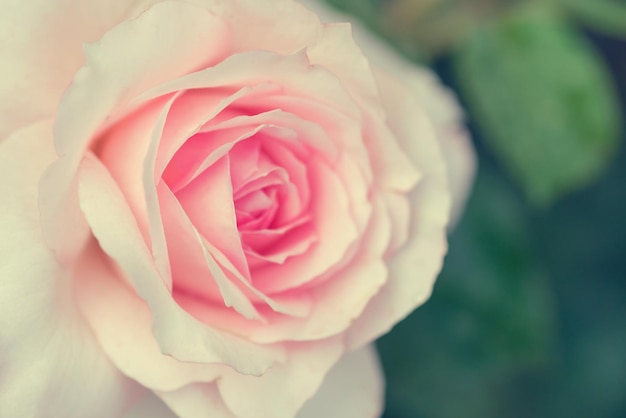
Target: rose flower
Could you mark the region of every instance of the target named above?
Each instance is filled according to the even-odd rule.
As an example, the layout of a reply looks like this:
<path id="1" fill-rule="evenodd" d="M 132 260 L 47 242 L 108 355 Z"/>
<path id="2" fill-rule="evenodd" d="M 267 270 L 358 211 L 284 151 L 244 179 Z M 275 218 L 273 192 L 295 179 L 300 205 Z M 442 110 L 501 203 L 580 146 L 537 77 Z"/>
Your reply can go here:
<path id="1" fill-rule="evenodd" d="M 316 14 L 292 0 L 80 0 L 5 0 L 0 3 L 0 235 L 0 417 L 108 418 L 121 416 L 241 418 L 374 417 L 381 413 L 381 375 L 371 343 L 428 298 L 446 251 L 446 233 L 451 211 L 457 213 L 471 178 L 473 159 L 455 102 L 431 75 L 406 63 L 358 29 L 355 42 L 350 23 L 322 23 Z"/>

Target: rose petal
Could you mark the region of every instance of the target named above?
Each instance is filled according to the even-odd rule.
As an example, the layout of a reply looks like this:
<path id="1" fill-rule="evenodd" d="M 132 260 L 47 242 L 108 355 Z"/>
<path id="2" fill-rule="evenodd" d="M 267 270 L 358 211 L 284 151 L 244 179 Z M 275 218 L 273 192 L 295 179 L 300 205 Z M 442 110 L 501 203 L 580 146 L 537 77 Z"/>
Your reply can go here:
<path id="1" fill-rule="evenodd" d="M 302 126 L 307 127 L 306 130 L 297 130 L 301 135 L 297 140 L 307 145 L 312 149 L 317 150 L 321 157 L 326 159 L 332 164 L 338 159 L 340 149 L 350 154 L 351 158 L 358 162 L 364 176 L 369 180 L 371 179 L 371 170 L 367 150 L 363 146 L 361 112 L 352 112 L 317 101 L 309 97 L 302 97 L 298 95 L 289 95 L 279 94 L 261 98 L 253 97 L 246 97 L 241 100 L 241 106 L 247 109 L 253 109 L 257 113 L 269 113 L 276 109 L 284 109 L 288 114 L 297 116 Z M 294 153 L 299 158 L 304 162 L 309 153 Z M 295 152 L 292 146 L 290 151 Z M 309 129 L 315 131 L 309 133 Z"/>
<path id="2" fill-rule="evenodd" d="M 282 264 L 289 258 L 307 253 L 312 246 L 319 241 L 316 231 L 308 222 L 308 218 L 303 218 L 302 225 L 291 224 L 284 228 L 275 230 L 263 230 L 241 234 L 244 241 L 250 248 L 246 252 L 249 264 L 253 271 L 262 266 L 267 262 Z"/>
<path id="3" fill-rule="evenodd" d="M 292 54 L 313 41 L 318 35 L 321 29 L 320 22 L 316 15 L 307 10 L 296 1 L 286 0 L 240 0 L 236 1 L 217 2 L 213 1 L 207 6 L 214 10 L 222 9 L 219 13 L 222 18 L 227 21 L 232 30 L 232 48 L 235 52 L 246 51 L 273 51 L 281 55 Z M 201 4 L 205 4 L 206 0 L 193 0 Z"/>
<path id="4" fill-rule="evenodd" d="M 88 154 L 83 161 L 79 175 L 79 195 L 80 205 L 95 236 L 105 252 L 113 258 L 125 272 L 139 296 L 147 302 L 153 315 L 153 330 L 162 352 L 182 361 L 193 361 L 203 363 L 223 363 L 231 366 L 243 373 L 259 374 L 264 372 L 280 357 L 280 351 L 273 347 L 259 347 L 218 332 L 203 325 L 183 311 L 173 300 L 157 270 L 130 211 L 121 193 L 108 173 L 98 160 Z M 250 351 L 255 352 L 255 356 L 249 356 Z"/>
<path id="5" fill-rule="evenodd" d="M 97 153 L 122 189 L 140 227 L 145 240 L 151 244 L 152 252 L 159 261 L 160 271 L 170 288 L 171 283 L 165 238 L 161 229 L 162 221 L 155 186 L 163 169 L 163 163 L 157 159 L 172 152 L 170 148 L 175 150 L 186 136 L 198 128 L 209 118 L 220 110 L 220 106 L 225 106 L 221 97 L 216 98 L 211 95 L 195 95 L 188 92 L 171 97 L 165 96 L 151 101 L 117 124 L 100 138 L 96 148 Z M 136 161 L 144 161 L 143 167 Z"/>
<path id="6" fill-rule="evenodd" d="M 43 232 L 49 245 L 54 249 L 62 260 L 67 261 L 76 255 L 87 236 L 88 232 L 76 207 L 75 190 L 72 183 L 81 157 L 96 135 L 105 125 L 106 118 L 112 118 L 114 112 L 142 91 L 220 59 L 225 43 L 215 41 L 227 39 L 225 23 L 207 11 L 184 2 L 165 1 L 154 6 L 134 20 L 124 22 L 108 32 L 99 42 L 85 46 L 86 64 L 76 74 L 59 106 L 55 128 L 55 142 L 57 153 L 63 157 L 46 172 L 40 192 L 40 199 L 46 211 L 42 213 Z M 142 51 L 139 59 L 136 51 Z"/>
<path id="7" fill-rule="evenodd" d="M 261 311 L 267 322 L 261 326 L 230 316 L 221 316 L 210 305 L 192 304 L 185 304 L 186 309 L 204 322 L 218 326 L 225 326 L 254 341 L 262 344 L 286 340 L 307 341 L 325 338 L 344 332 L 360 314 L 374 296 L 385 283 L 388 275 L 383 255 L 388 248 L 390 241 L 391 225 L 383 207 L 384 202 L 377 200 L 375 212 L 377 216 L 373 217 L 355 257 L 351 262 L 336 271 L 333 277 L 327 280 L 293 292 L 293 299 L 297 304 L 299 296 L 306 295 L 317 302 L 309 312 L 296 318 L 279 315 L 274 312 Z M 271 296 L 275 298 L 290 295 L 285 293 Z"/>
<path id="8" fill-rule="evenodd" d="M 305 98 L 314 98 L 319 103 L 335 110 L 339 109 L 346 114 L 358 120 L 360 111 L 354 100 L 345 89 L 338 78 L 323 67 L 312 65 L 308 57 L 304 51 L 295 51 L 290 55 L 280 55 L 268 50 L 253 50 L 232 55 L 216 65 L 187 75 L 162 84 L 136 97 L 135 101 L 144 102 L 160 96 L 184 90 L 196 89 L 252 86 L 257 85 L 277 85 L 281 87 L 283 95 Z"/>
<path id="9" fill-rule="evenodd" d="M 377 200 L 373 216 L 354 257 L 347 265 L 339 269 L 327 280 L 312 286 L 310 290 L 316 303 L 315 308 L 305 319 L 283 318 L 273 318 L 267 315 L 268 325 L 249 330 L 249 339 L 261 343 L 269 343 L 287 339 L 299 341 L 316 340 L 338 334 L 346 330 L 361 313 L 387 280 L 388 272 L 383 256 L 390 242 L 391 224 L 382 207 L 383 203 Z"/>
<path id="10" fill-rule="evenodd" d="M 378 187 L 382 189 L 400 193 L 405 193 L 412 189 L 415 185 L 420 180 L 421 174 L 416 165 L 413 165 L 402 150 L 393 134 L 387 125 L 385 120 L 375 118 L 371 113 L 367 113 L 364 119 L 364 140 L 369 153 L 374 173 L 374 181 Z M 390 107 L 388 112 L 395 112 L 394 108 Z"/>
<path id="11" fill-rule="evenodd" d="M 409 226 L 411 221 L 412 211 L 409 199 L 404 195 L 391 192 L 381 192 L 384 207 L 388 217 L 390 218 L 392 227 L 391 239 L 386 252 L 387 255 L 393 254 L 405 244 L 409 237 Z"/>
<path id="12" fill-rule="evenodd" d="M 155 164 L 155 177 L 163 176 L 173 189 L 177 190 L 176 183 L 186 183 L 189 179 L 183 180 L 179 177 L 188 176 L 190 169 L 183 163 L 192 161 L 195 167 L 199 165 L 200 158 L 191 158 L 183 156 L 180 167 L 176 167 L 176 159 L 180 157 L 178 153 L 185 153 L 180 149 L 204 127 L 209 123 L 214 124 L 216 120 L 221 120 L 221 116 L 227 113 L 230 107 L 236 106 L 237 102 L 243 98 L 250 97 L 263 96 L 274 93 L 279 87 L 265 83 L 258 85 L 239 88 L 218 87 L 213 89 L 202 89 L 176 92 L 177 96 L 168 113 L 165 128 L 160 139 Z M 213 138 L 213 142 L 217 142 L 211 150 L 227 143 L 233 138 L 225 136 L 223 142 Z"/>
<path id="13" fill-rule="evenodd" d="M 448 174 L 453 200 L 450 226 L 454 225 L 459 217 L 470 190 L 476 169 L 477 162 L 469 134 L 463 126 L 463 113 L 452 91 L 443 86 L 434 73 L 411 63 L 404 59 L 382 40 L 374 35 L 352 16 L 347 15 L 327 6 L 325 2 L 316 0 L 298 0 L 308 8 L 316 12 L 324 22 L 352 22 L 354 38 L 374 67 L 382 69 L 404 84 L 406 88 L 418 102 L 434 124 L 448 169 Z"/>
<path id="14" fill-rule="evenodd" d="M 302 316 L 309 312 L 311 301 L 304 295 L 294 299 L 290 297 L 276 297 L 270 298 L 255 288 L 238 270 L 220 250 L 208 241 L 200 236 L 172 194 L 164 188 L 162 198 L 165 221 L 173 223 L 165 229 L 173 231 L 171 237 L 178 244 L 172 247 L 172 262 L 182 295 L 196 299 L 209 298 L 205 303 L 215 303 L 219 306 L 231 306 L 245 317 L 251 319 L 263 319 L 258 313 L 257 307 L 253 305 L 250 301 L 267 303 L 274 311 L 295 316 Z M 215 294 L 212 290 L 210 280 L 215 280 L 222 298 L 215 298 Z M 219 323 L 207 322 L 221 328 L 234 332 L 238 330 L 221 327 Z M 199 247 L 200 254 L 196 253 Z"/>
<path id="15" fill-rule="evenodd" d="M 231 159 L 237 162 L 235 170 L 231 165 L 231 178 L 233 189 L 234 199 L 238 198 L 242 189 L 247 186 L 249 182 L 259 177 L 260 153 L 261 143 L 255 139 L 241 144 L 237 144 L 230 152 Z M 266 175 L 268 169 L 263 171 Z"/>
<path id="16" fill-rule="evenodd" d="M 157 392 L 158 396 L 174 411 L 182 418 L 203 416 L 221 418 L 249 417 L 262 418 L 292 418 L 306 401 L 317 391 L 326 373 L 337 361 L 342 353 L 342 346 L 338 338 L 307 345 L 293 343 L 289 350 L 289 362 L 273 368 L 260 377 L 244 376 L 230 371 L 214 383 L 199 383 L 186 386 L 175 391 Z"/>
<path id="17" fill-rule="evenodd" d="M 148 221 L 149 223 L 147 204 L 142 178 L 143 172 L 141 162 L 145 160 L 154 128 L 166 107 L 172 98 L 171 96 L 165 96 L 154 100 L 144 107 L 131 114 L 99 138 L 99 142 L 95 146 L 94 152 L 107 168 L 125 196 L 127 202 L 134 215 L 146 243 L 151 243 Z"/>
<path id="18" fill-rule="evenodd" d="M 76 309 L 72 295 L 72 276 L 60 266 L 43 242 L 40 229 L 37 202 L 38 181 L 45 168 L 56 156 L 52 147 L 52 125 L 49 120 L 29 126 L 13 134 L 0 144 L 0 214 L 0 237 L 0 260 L 0 353 L 0 415 L 10 417 L 59 416 L 77 418 L 89 416 L 105 418 L 119 414 L 137 387 L 114 368 L 103 353 Z"/>
<path id="19" fill-rule="evenodd" d="M 314 306 L 314 302 L 309 292 L 287 293 L 272 297 L 270 301 L 274 307 L 267 305 L 257 307 L 262 314 L 264 321 L 261 325 L 258 321 L 252 321 L 247 319 L 233 310 L 228 310 L 211 303 L 207 303 L 207 300 L 192 294 L 183 292 L 175 292 L 174 296 L 179 305 L 187 312 L 204 323 L 214 328 L 223 330 L 247 338 L 251 329 L 255 329 L 261 326 L 266 326 L 266 317 L 273 315 L 282 318 L 286 316 L 304 318 L 309 316 Z M 285 311 L 281 314 L 279 310 Z"/>
<path id="20" fill-rule="evenodd" d="M 412 209 L 410 229 L 408 242 L 389 259 L 389 281 L 372 300 L 363 313 L 353 324 L 348 334 L 350 347 L 362 346 L 390 329 L 393 324 L 400 320 L 429 297 L 435 280 L 440 270 L 447 249 L 446 232 L 451 204 L 446 173 L 446 167 L 434 132 L 428 120 L 413 97 L 407 93 L 403 86 L 385 75 L 378 73 L 377 78 L 381 86 L 381 92 L 385 108 L 395 110 L 388 114 L 390 126 L 411 160 L 421 170 L 422 178 L 414 190 L 409 193 L 410 205 Z"/>
<path id="21" fill-rule="evenodd" d="M 310 189 L 307 178 L 307 171 L 305 163 L 294 155 L 289 149 L 276 141 L 268 141 L 263 141 L 263 152 L 277 165 L 284 168 L 288 176 L 289 186 L 293 190 L 287 198 L 291 198 L 295 207 L 293 210 L 294 214 L 292 217 L 288 214 L 279 221 L 282 225 L 294 219 L 292 218 L 298 215 L 309 206 L 310 198 Z"/>
<path id="22" fill-rule="evenodd" d="M 113 26 L 125 20 L 134 18 L 157 1 L 143 0 L 130 2 L 125 0 L 97 1 L 82 1 L 79 8 L 75 0 L 33 0 L 26 3 L 20 0 L 3 0 L 0 4 L 0 42 L 3 58 L 0 62 L 0 95 L 3 99 L 0 103 L 0 140 L 18 128 L 43 117 L 52 117 L 56 112 L 56 108 L 61 96 L 75 73 L 85 60 L 83 46 L 84 42 L 94 42 Z"/>
<path id="23" fill-rule="evenodd" d="M 350 92 L 358 92 L 354 97 L 364 109 L 364 133 L 363 138 L 372 159 L 372 165 L 376 173 L 376 181 L 388 187 L 393 187 L 406 190 L 413 186 L 418 178 L 418 174 L 387 131 L 384 121 L 385 115 L 380 106 L 380 100 L 377 83 L 372 76 L 372 71 L 369 63 L 354 41 L 350 25 L 340 23 L 326 25 L 322 36 L 312 45 L 307 50 L 307 54 L 312 63 L 323 66 L 340 78 Z"/>
<path id="24" fill-rule="evenodd" d="M 151 330 L 152 315 L 147 304 L 136 295 L 133 289 L 124 284 L 120 274 L 101 252 L 96 244 L 91 244 L 82 257 L 77 269 L 80 279 L 77 283 L 77 293 L 82 311 L 92 328 L 102 348 L 120 371 L 146 387 L 159 390 L 174 390 L 194 381 L 212 381 L 228 367 L 220 364 L 205 364 L 182 362 L 163 354 Z"/>
<path id="25" fill-rule="evenodd" d="M 350 212 L 350 202 L 347 197 L 346 187 L 341 183 L 333 169 L 324 164 L 318 157 L 312 156 L 308 163 L 310 188 L 312 195 L 317 197 L 312 202 L 311 213 L 312 217 L 311 221 L 317 230 L 318 241 L 324 245 L 314 245 L 305 255 L 288 258 L 282 265 L 268 265 L 255 271 L 253 281 L 258 288 L 268 294 L 276 293 L 301 286 L 325 272 L 343 259 L 350 247 L 359 236 L 359 231 Z"/>
<path id="26" fill-rule="evenodd" d="M 262 418 L 290 418 L 294 417 L 305 401 L 311 397 L 318 389 L 326 373 L 337 361 L 343 352 L 342 344 L 338 338 L 318 342 L 303 344 L 291 343 L 288 349 L 288 358 L 286 362 L 269 370 L 263 376 L 244 376 L 230 372 L 217 381 L 218 388 L 224 402 L 230 411 L 236 416 Z"/>
<path id="27" fill-rule="evenodd" d="M 267 219 L 266 225 L 272 224 L 275 215 L 280 205 L 277 198 L 277 187 L 280 180 L 271 175 L 257 180 L 251 187 L 257 188 L 257 190 L 251 191 L 246 191 L 246 194 L 237 200 L 237 214 L 244 214 L 246 218 L 250 218 L 254 219 L 259 217 L 268 212 L 273 215 Z M 269 186 L 275 186 L 270 188 Z"/>
<path id="28" fill-rule="evenodd" d="M 214 163 L 184 188 L 176 193 L 177 199 L 193 225 L 203 237 L 219 249 L 231 262 L 244 277 L 248 278 L 250 274 L 243 250 L 237 226 L 237 222 L 233 200 L 233 193 L 230 175 L 231 167 L 230 158 L 225 156 Z"/>
<path id="29" fill-rule="evenodd" d="M 260 315 L 247 296 L 231 277 L 223 264 L 228 258 L 214 246 L 209 244 L 201 235 L 187 215 L 176 198 L 163 182 L 160 186 L 160 199 L 162 206 L 166 233 L 170 242 L 174 243 L 171 247 L 170 253 L 176 287 L 198 297 L 207 297 L 219 305 L 231 307 L 248 319 L 261 319 Z M 242 282 L 249 282 L 233 265 L 229 264 L 234 272 L 239 272 Z M 215 286 L 219 292 L 215 293 Z"/>
<path id="30" fill-rule="evenodd" d="M 295 132 L 290 128 L 264 123 L 263 120 L 268 118 L 267 114 L 251 116 L 243 116 L 234 118 L 225 123 L 213 127 L 187 140 L 174 156 L 168 165 L 164 177 L 172 190 L 177 192 L 185 187 L 212 165 L 231 151 L 238 144 L 249 139 L 254 142 L 256 135 L 263 131 L 271 131 L 274 136 L 281 138 L 289 138 L 294 136 Z M 282 112 L 273 111 L 274 115 Z"/>
<path id="31" fill-rule="evenodd" d="M 296 418 L 376 418 L 381 416 L 382 412 L 384 390 L 383 385 L 383 375 L 375 348 L 370 345 L 345 355 L 328 373 L 321 387 L 314 397 L 310 399 L 298 413 Z"/>
<path id="32" fill-rule="evenodd" d="M 351 25 L 343 23 L 325 24 L 323 33 L 312 43 L 307 46 L 307 55 L 312 63 L 326 68 L 342 80 L 348 91 L 355 92 L 354 99 L 364 107 L 376 112 L 378 117 L 384 116 L 379 106 L 380 101 L 377 86 L 372 74 L 370 65 L 363 53 L 354 41 Z"/>

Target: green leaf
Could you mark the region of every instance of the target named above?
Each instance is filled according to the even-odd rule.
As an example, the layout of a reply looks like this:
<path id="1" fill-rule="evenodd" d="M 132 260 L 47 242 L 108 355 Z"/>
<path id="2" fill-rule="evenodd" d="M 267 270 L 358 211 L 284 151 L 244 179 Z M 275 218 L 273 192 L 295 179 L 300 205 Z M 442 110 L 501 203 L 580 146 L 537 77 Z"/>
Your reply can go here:
<path id="1" fill-rule="evenodd" d="M 499 401 L 507 393 L 507 384 L 519 373 L 541 367 L 551 359 L 555 342 L 555 308 L 545 275 L 538 266 L 532 249 L 524 205 L 496 173 L 483 164 L 464 218 L 451 239 L 449 255 L 430 301 L 411 315 L 388 335 L 380 339 L 378 346 L 387 376 L 388 392 L 388 418 L 481 418 L 501 416 Z"/>
<path id="2" fill-rule="evenodd" d="M 617 36 L 626 37 L 626 2 L 618 0 L 560 0 L 570 12 L 584 23 L 597 30 Z"/>
<path id="3" fill-rule="evenodd" d="M 480 131 L 485 135 L 487 144 L 520 184 L 531 202 L 538 206 L 546 206 L 558 197 L 588 184 L 603 171 L 614 152 L 621 128 L 619 109 L 611 81 L 603 65 L 586 39 L 566 25 L 547 16 L 524 14 L 511 16 L 491 26 L 476 31 L 459 48 L 455 61 L 456 74 L 464 97 Z"/>

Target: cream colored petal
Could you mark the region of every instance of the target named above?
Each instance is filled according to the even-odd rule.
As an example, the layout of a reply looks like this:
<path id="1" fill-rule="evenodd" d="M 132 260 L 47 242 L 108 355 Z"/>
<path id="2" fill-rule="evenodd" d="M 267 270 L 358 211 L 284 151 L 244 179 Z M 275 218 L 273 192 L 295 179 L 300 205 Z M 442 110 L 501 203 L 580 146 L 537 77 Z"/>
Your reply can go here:
<path id="1" fill-rule="evenodd" d="M 39 222 L 37 202 L 37 184 L 44 169 L 55 156 L 51 139 L 52 126 L 48 120 L 20 130 L 0 144 L 0 237 L 0 378 L 0 417 L 24 417 L 109 418 L 120 413 L 136 385 L 120 374 L 104 354 L 81 317 L 72 294 L 72 275 L 58 264 L 52 253 L 43 243 Z"/>
<path id="2" fill-rule="evenodd" d="M 383 375 L 376 351 L 373 345 L 371 345 L 345 355 L 330 371 L 315 396 L 309 400 L 299 412 L 296 418 L 378 418 L 382 414 L 384 389 Z"/>
<path id="3" fill-rule="evenodd" d="M 326 22 L 351 22 L 353 29 L 354 38 L 370 61 L 374 68 L 387 73 L 405 86 L 422 108 L 433 124 L 446 162 L 449 184 L 453 198 L 451 217 L 451 226 L 459 219 L 472 186 L 477 164 L 477 160 L 468 131 L 465 127 L 463 112 L 452 91 L 441 84 L 435 73 L 427 68 L 411 63 L 370 31 L 354 17 L 333 9 L 322 0 L 298 0 L 315 12 Z M 393 112 L 393 108 L 387 110 Z"/>
<path id="4" fill-rule="evenodd" d="M 0 4 L 0 49 L 2 57 L 0 61 L 0 140 L 17 128 L 40 118 L 53 116 L 63 92 L 70 83 L 75 73 L 85 61 L 83 43 L 96 41 L 108 30 L 122 21 L 136 16 L 158 0 L 104 0 L 3 0 Z"/>
<path id="5" fill-rule="evenodd" d="M 55 124 L 55 144 L 57 153 L 62 157 L 47 172 L 41 188 L 41 203 L 47 209 L 42 213 L 44 237 L 65 263 L 75 255 L 88 233 L 76 207 L 73 180 L 82 157 L 97 135 L 102 132 L 106 124 L 120 117 L 129 101 L 145 90 L 219 60 L 227 47 L 228 31 L 223 21 L 207 11 L 182 1 L 165 1 L 151 8 L 134 20 L 124 22 L 108 32 L 98 42 L 85 46 L 86 63 L 75 75 L 59 106 Z"/>
<path id="6" fill-rule="evenodd" d="M 293 418 L 304 403 L 308 399 L 318 390 L 326 374 L 339 359 L 343 352 L 343 345 L 339 339 L 335 338 L 317 342 L 301 344 L 292 342 L 288 348 L 288 358 L 284 363 L 276 366 L 260 377 L 250 376 L 243 376 L 234 372 L 226 374 L 217 382 L 218 388 L 225 405 L 238 417 L 245 418 L 249 417 L 260 418 Z"/>
<path id="7" fill-rule="evenodd" d="M 428 118 L 421 110 L 415 99 L 406 93 L 405 87 L 382 74 L 377 74 L 385 107 L 394 111 L 388 113 L 389 124 L 411 161 L 420 169 L 422 176 L 418 184 L 409 194 L 411 213 L 408 240 L 389 260 L 389 280 L 368 306 L 362 316 L 355 321 L 349 333 L 350 347 L 357 347 L 369 342 L 388 331 L 397 322 L 402 319 L 429 297 L 435 280 L 440 271 L 447 248 L 446 230 L 449 220 L 451 198 L 448 185 L 447 170 L 436 135 Z"/>

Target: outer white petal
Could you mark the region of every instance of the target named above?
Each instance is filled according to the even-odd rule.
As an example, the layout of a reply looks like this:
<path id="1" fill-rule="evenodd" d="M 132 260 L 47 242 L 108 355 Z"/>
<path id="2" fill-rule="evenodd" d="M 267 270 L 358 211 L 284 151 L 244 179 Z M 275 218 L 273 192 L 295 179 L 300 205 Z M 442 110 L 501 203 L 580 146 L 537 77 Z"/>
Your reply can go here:
<path id="1" fill-rule="evenodd" d="M 25 417 L 108 418 L 119 414 L 135 386 L 117 372 L 102 352 L 77 312 L 71 291 L 71 275 L 60 268 L 50 251 L 44 246 L 39 226 L 37 203 L 37 182 L 46 165 L 55 157 L 51 139 L 51 123 L 45 121 L 27 127 L 8 138 L 0 146 L 0 244 L 0 418 Z"/>
<path id="2" fill-rule="evenodd" d="M 447 250 L 446 228 L 449 221 L 451 198 L 448 186 L 446 167 L 435 133 L 428 118 L 421 110 L 414 97 L 407 95 L 403 85 L 397 82 L 385 73 L 377 73 L 377 80 L 382 87 L 381 94 L 385 108 L 395 110 L 388 113 L 388 122 L 409 158 L 421 170 L 422 176 L 418 184 L 408 195 L 410 201 L 411 215 L 407 242 L 388 259 L 389 280 L 376 296 L 372 299 L 362 315 L 353 323 L 349 333 L 349 347 L 358 347 L 376 338 L 389 330 L 391 326 L 402 319 L 418 306 L 425 302 L 431 294 L 433 284 L 442 266 L 444 256 Z"/>
<path id="3" fill-rule="evenodd" d="M 0 140 L 16 129 L 42 117 L 54 115 L 59 99 L 75 73 L 84 61 L 83 43 L 96 41 L 106 31 L 123 20 L 134 17 L 157 0 L 28 0 L 1 0 L 0 5 L 0 76 Z"/>
<path id="4" fill-rule="evenodd" d="M 320 386 L 326 374 L 339 359 L 343 352 L 343 345 L 339 338 L 335 337 L 317 342 L 297 343 L 291 343 L 288 349 L 288 358 L 285 363 L 272 368 L 260 377 L 239 375 L 234 372 L 225 375 L 217 382 L 218 388 L 225 405 L 237 416 L 243 418 L 292 418 L 301 407 L 304 402 L 312 396 Z"/>
<path id="5" fill-rule="evenodd" d="M 296 418 L 372 418 L 379 417 L 382 412 L 383 398 L 383 376 L 374 346 L 367 346 L 347 355 L 330 371 L 321 387 L 315 396 L 307 402 L 298 414 Z"/>
<path id="6" fill-rule="evenodd" d="M 85 60 L 83 45 L 96 41 L 106 32 L 120 23 L 134 18 L 161 0 L 1 0 L 0 8 L 0 100 L 0 140 L 18 128 L 42 117 L 54 115 L 61 95 Z M 194 3 L 218 13 L 225 13 L 231 24 L 243 37 L 235 40 L 237 51 L 249 49 L 269 50 L 276 49 L 283 53 L 294 52 L 301 47 L 303 39 L 310 39 L 315 30 L 315 16 L 303 12 L 300 6 L 289 0 L 246 0 L 230 1 L 208 0 L 186 0 L 179 3 Z"/>
<path id="7" fill-rule="evenodd" d="M 454 225 L 460 216 L 472 185 L 477 163 L 475 153 L 468 133 L 463 124 L 463 113 L 452 91 L 443 86 L 432 71 L 409 62 L 369 31 L 353 17 L 332 9 L 322 0 L 297 0 L 320 15 L 322 20 L 328 22 L 351 22 L 353 26 L 353 36 L 373 66 L 386 72 L 406 87 L 421 106 L 433 124 L 435 128 L 446 164 L 449 183 L 453 198 L 450 224 Z"/>
<path id="8" fill-rule="evenodd" d="M 294 418 L 305 402 L 317 393 L 327 374 L 341 357 L 343 349 L 341 340 L 337 337 L 314 343 L 292 343 L 289 352 L 289 358 L 282 364 L 278 364 L 260 376 L 245 376 L 233 370 L 225 370 L 219 378 L 211 382 L 196 382 L 172 391 L 158 391 L 154 392 L 177 414 L 183 418 Z M 373 384 L 366 384 L 358 389 L 370 393 L 369 388 L 376 386 L 377 379 L 369 379 Z"/>

